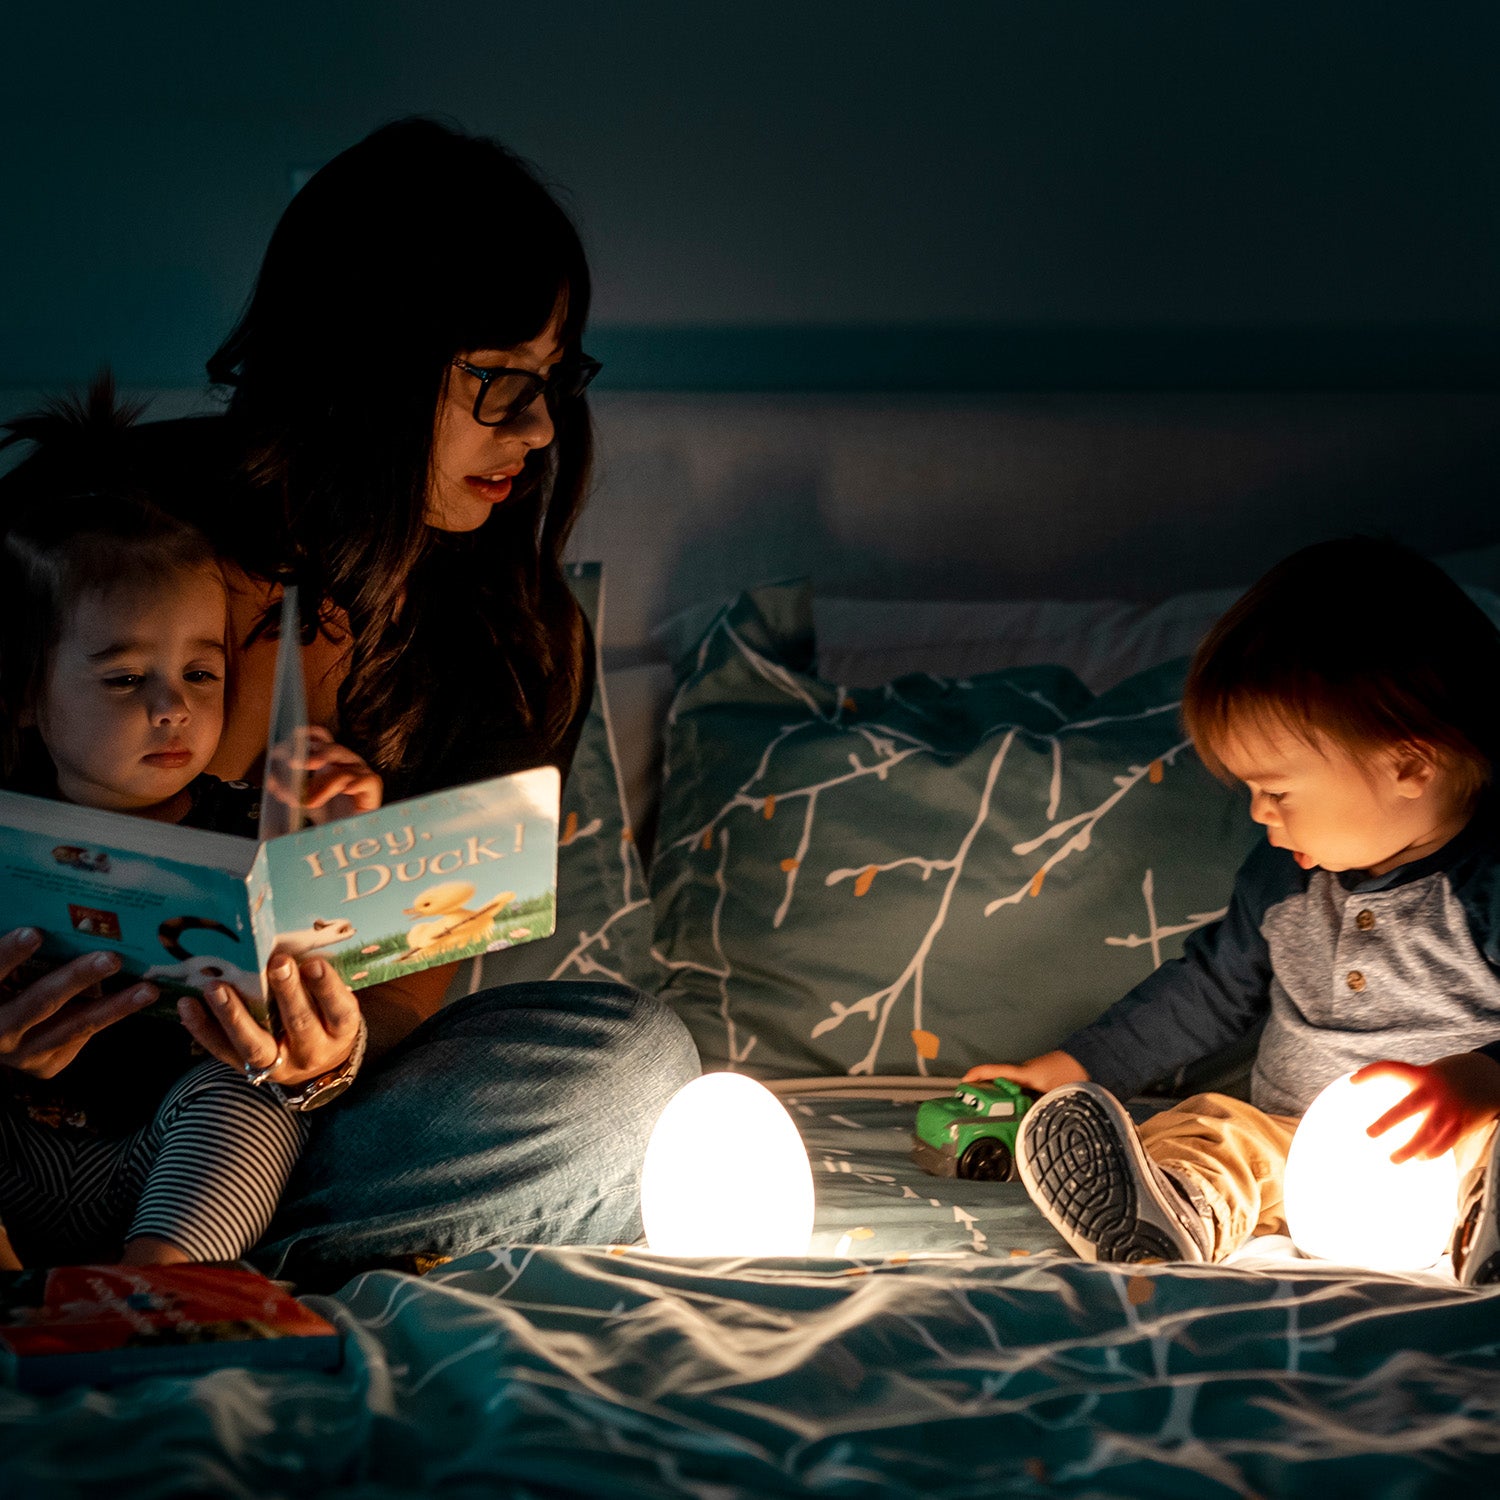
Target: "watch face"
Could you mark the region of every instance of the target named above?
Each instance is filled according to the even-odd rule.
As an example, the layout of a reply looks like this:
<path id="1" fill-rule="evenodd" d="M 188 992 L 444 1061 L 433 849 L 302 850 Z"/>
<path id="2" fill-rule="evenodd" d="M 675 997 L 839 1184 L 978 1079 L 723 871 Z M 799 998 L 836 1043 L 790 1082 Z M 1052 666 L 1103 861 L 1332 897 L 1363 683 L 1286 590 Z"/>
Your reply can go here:
<path id="1" fill-rule="evenodd" d="M 333 1101 L 347 1091 L 354 1081 L 352 1075 L 327 1081 L 320 1086 L 315 1087 L 302 1107 L 306 1109 L 319 1108 Z"/>

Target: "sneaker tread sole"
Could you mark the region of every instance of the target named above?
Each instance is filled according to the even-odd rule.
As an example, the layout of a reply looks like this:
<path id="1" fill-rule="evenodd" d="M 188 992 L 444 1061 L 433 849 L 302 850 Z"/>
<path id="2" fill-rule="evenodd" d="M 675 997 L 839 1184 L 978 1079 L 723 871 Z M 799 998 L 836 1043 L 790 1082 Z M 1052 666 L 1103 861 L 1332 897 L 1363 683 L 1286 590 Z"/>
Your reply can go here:
<path id="1" fill-rule="evenodd" d="M 1186 1229 L 1151 1222 L 1152 1215 L 1167 1218 L 1167 1210 L 1142 1200 L 1150 1195 L 1138 1178 L 1150 1169 L 1144 1160 L 1134 1162 L 1133 1140 L 1122 1139 L 1121 1126 L 1103 1101 L 1081 1090 L 1034 1107 L 1027 1126 L 1021 1173 L 1028 1188 L 1072 1246 L 1084 1257 L 1110 1262 L 1202 1260 Z"/>

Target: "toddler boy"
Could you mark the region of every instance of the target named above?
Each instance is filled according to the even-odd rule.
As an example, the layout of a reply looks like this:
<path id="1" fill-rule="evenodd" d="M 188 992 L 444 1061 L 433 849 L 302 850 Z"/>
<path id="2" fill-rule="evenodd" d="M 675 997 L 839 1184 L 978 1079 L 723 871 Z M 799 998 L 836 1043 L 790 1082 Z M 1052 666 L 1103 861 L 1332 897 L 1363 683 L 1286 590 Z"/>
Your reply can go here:
<path id="1" fill-rule="evenodd" d="M 1182 712 L 1199 754 L 1212 771 L 1245 784 L 1267 840 L 1241 867 L 1226 917 L 1190 936 L 1182 958 L 1166 964 L 1057 1050 L 1017 1065 L 980 1065 L 967 1078 L 1007 1077 L 1046 1095 L 1024 1118 L 1019 1143 L 1020 1176 L 1044 1214 L 1082 1257 L 1109 1261 L 1222 1259 L 1255 1234 L 1284 1233 L 1281 1181 L 1297 1120 L 1324 1086 L 1350 1070 L 1394 1074 L 1412 1086 L 1405 1100 L 1369 1125 L 1372 1137 L 1414 1114 L 1424 1118 L 1396 1160 L 1456 1150 L 1463 1179 L 1454 1268 L 1471 1285 L 1500 1279 L 1500 826 L 1491 784 L 1500 738 L 1500 631 L 1438 567 L 1389 541 L 1350 539 L 1311 546 L 1281 563 L 1240 599 L 1203 642 L 1189 672 Z M 1135 1127 L 1118 1100 L 1262 1027 L 1248 1103 L 1217 1094 L 1198 1095 Z"/>

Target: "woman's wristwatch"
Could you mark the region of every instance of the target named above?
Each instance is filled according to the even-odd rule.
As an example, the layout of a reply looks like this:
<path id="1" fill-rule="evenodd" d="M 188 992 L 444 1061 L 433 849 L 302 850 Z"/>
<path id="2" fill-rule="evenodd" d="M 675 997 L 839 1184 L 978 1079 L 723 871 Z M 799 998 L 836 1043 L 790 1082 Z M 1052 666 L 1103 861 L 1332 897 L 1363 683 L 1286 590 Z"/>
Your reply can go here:
<path id="1" fill-rule="evenodd" d="M 366 1021 L 361 1015 L 354 1047 L 347 1059 L 329 1071 L 292 1086 L 281 1086 L 267 1079 L 265 1087 L 272 1090 L 286 1108 L 295 1112 L 304 1112 L 320 1108 L 336 1099 L 348 1090 L 357 1075 L 366 1051 L 368 1032 Z"/>

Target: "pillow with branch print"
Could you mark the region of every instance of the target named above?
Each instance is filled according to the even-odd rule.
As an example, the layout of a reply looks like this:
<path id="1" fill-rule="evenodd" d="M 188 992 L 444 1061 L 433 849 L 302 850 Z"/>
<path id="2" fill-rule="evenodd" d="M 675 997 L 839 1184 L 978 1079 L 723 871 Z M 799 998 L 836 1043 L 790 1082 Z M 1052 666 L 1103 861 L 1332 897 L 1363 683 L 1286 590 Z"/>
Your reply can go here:
<path id="1" fill-rule="evenodd" d="M 1041 665 L 955 679 L 913 674 L 877 688 L 851 690 L 815 677 L 811 600 L 806 586 L 781 584 L 750 592 L 722 610 L 679 668 L 679 686 L 668 721 L 661 814 L 651 881 L 656 957 L 669 974 L 663 993 L 690 1026 L 706 1064 L 768 1077 L 851 1074 L 953 1076 L 977 1061 L 1020 1059 L 1051 1048 L 1180 949 L 1184 934 L 1222 914 L 1238 867 L 1258 835 L 1242 794 L 1215 781 L 1200 764 L 1178 721 L 1185 661 L 1153 668 L 1096 697 L 1067 669 Z"/>

